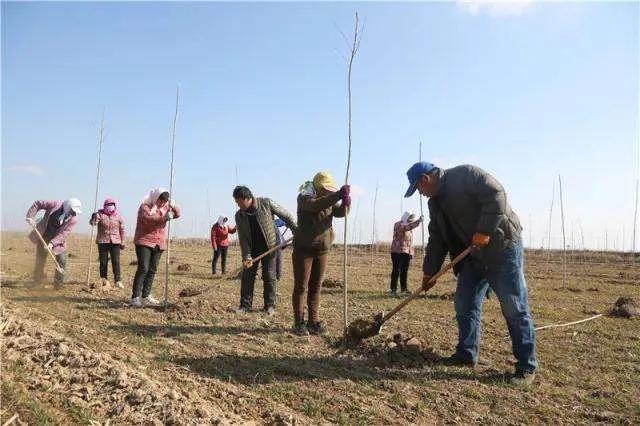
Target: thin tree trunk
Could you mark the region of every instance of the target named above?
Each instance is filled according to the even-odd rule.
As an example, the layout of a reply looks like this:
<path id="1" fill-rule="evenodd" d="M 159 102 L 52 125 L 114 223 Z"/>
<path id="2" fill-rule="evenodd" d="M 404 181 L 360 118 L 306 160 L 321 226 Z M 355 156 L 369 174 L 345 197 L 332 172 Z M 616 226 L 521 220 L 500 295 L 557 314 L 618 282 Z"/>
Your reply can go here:
<path id="1" fill-rule="evenodd" d="M 170 170 L 170 177 L 169 188 L 170 200 L 174 199 L 173 188 L 174 164 L 175 138 L 179 104 L 179 85 L 176 90 L 176 101 L 174 117 L 172 129 L 171 161 Z M 165 277 L 164 300 L 164 306 L 166 311 L 168 304 L 168 290 L 169 286 L 170 264 L 171 229 L 171 221 L 168 221 L 167 228 L 167 243 L 165 263 Z"/>
<path id="2" fill-rule="evenodd" d="M 374 247 L 375 247 L 377 242 L 376 227 L 376 208 L 378 191 L 379 185 L 377 181 L 375 191 L 373 207 L 373 220 L 372 229 L 371 252 L 371 265 L 369 266 L 373 267 L 373 263 Z"/>
<path id="3" fill-rule="evenodd" d="M 426 256 L 425 255 L 425 236 L 424 219 L 421 223 L 421 247 L 422 257 Z M 423 197 L 419 194 L 418 196 L 420 204 L 420 214 L 422 218 L 424 214 L 423 209 Z M 420 139 L 419 144 L 419 161 L 422 161 L 422 142 Z"/>
<path id="4" fill-rule="evenodd" d="M 552 195 L 549 212 L 548 237 L 547 235 L 547 267 L 549 267 L 549 262 L 551 254 L 551 240 L 552 218 L 552 214 L 554 202 L 555 194 L 555 184 L 553 184 L 552 189 Z"/>
<path id="5" fill-rule="evenodd" d="M 559 191 L 560 201 L 562 224 L 563 251 L 563 288 L 566 288 L 567 280 L 567 270 L 566 249 L 565 226 L 563 205 L 562 184 L 561 180 L 561 176 L 559 174 Z"/>
<path id="6" fill-rule="evenodd" d="M 632 249 L 632 262 L 635 262 L 636 244 L 636 237 L 638 209 L 638 195 L 639 183 L 639 179 L 636 179 L 635 194 L 635 200 L 634 217 L 633 226 Z"/>
<path id="7" fill-rule="evenodd" d="M 92 213 L 97 211 L 97 201 L 99 186 L 101 163 L 101 154 L 102 146 L 104 138 L 104 121 L 105 111 L 103 107 L 103 109 L 98 145 L 96 179 L 94 199 L 94 207 Z M 93 248 L 93 239 L 95 226 L 91 224 L 91 228 L 89 240 L 89 249 L 87 261 L 87 265 L 85 285 L 89 286 L 91 270 L 91 263 Z"/>
<path id="8" fill-rule="evenodd" d="M 348 153 L 345 180 L 345 185 L 348 185 L 351 161 L 352 143 L 352 94 L 351 83 L 352 67 L 355 56 L 359 46 L 358 32 L 359 28 L 359 23 L 358 14 L 356 11 L 355 16 L 355 21 L 353 43 L 351 47 L 351 52 L 348 67 L 348 80 L 347 84 L 348 94 Z M 347 242 L 348 222 L 348 214 L 345 214 L 344 220 L 343 251 L 343 315 L 344 335 L 346 336 L 348 324 L 348 292 L 347 269 L 347 254 L 348 246 Z"/>

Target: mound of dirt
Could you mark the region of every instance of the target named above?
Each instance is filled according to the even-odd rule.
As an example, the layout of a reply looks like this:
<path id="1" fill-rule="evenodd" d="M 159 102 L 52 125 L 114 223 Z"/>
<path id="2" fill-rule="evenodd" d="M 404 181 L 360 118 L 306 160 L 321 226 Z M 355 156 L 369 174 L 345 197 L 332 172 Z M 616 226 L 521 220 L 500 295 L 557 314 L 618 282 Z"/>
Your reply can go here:
<path id="1" fill-rule="evenodd" d="M 101 280 L 102 279 L 89 283 L 89 289 L 92 290 L 104 291 L 108 291 L 114 288 L 114 286 L 108 281 L 103 281 Z"/>
<path id="2" fill-rule="evenodd" d="M 179 296 L 182 297 L 191 297 L 197 295 L 202 294 L 202 290 L 197 288 L 189 287 L 187 287 L 180 291 Z"/>
<path id="3" fill-rule="evenodd" d="M 629 297 L 620 297 L 615 303 L 613 309 L 611 310 L 610 315 L 616 317 L 628 318 L 632 318 L 640 316 L 640 306 L 633 298 Z"/>
<path id="4" fill-rule="evenodd" d="M 180 271 L 190 271 L 191 269 L 191 265 L 186 263 L 185 263 L 178 265 L 177 270 Z"/>
<path id="5" fill-rule="evenodd" d="M 187 321 L 210 322 L 210 318 L 212 313 L 218 312 L 218 308 L 208 300 L 204 299 L 198 299 L 196 300 L 186 300 L 180 303 L 173 305 L 168 314 L 168 319 L 175 321 Z"/>
<path id="6" fill-rule="evenodd" d="M 440 357 L 434 352 L 433 348 L 429 347 L 426 342 L 418 338 L 407 335 L 403 333 L 397 333 L 391 338 L 387 338 L 384 343 L 370 354 L 370 362 L 374 365 L 381 368 L 396 367 L 402 367 L 419 368 L 427 364 L 431 364 L 439 361 Z"/>
<path id="7" fill-rule="evenodd" d="M 2 356 L 5 365 L 20 364 L 30 374 L 21 376 L 21 381 L 25 383 L 26 391 L 38 398 L 69 410 L 87 410 L 95 418 L 109 419 L 117 424 L 214 424 L 229 421 L 219 407 L 213 406 L 194 393 L 175 388 L 170 388 L 142 372 L 114 358 L 108 354 L 95 352 L 83 344 L 49 331 L 27 321 L 19 319 L 4 309 L 0 318 L 0 329 L 3 335 Z M 12 380 L 8 372 L 6 380 Z"/>
<path id="8" fill-rule="evenodd" d="M 323 281 L 322 286 L 324 288 L 343 288 L 344 285 L 342 281 L 338 279 L 328 278 Z"/>

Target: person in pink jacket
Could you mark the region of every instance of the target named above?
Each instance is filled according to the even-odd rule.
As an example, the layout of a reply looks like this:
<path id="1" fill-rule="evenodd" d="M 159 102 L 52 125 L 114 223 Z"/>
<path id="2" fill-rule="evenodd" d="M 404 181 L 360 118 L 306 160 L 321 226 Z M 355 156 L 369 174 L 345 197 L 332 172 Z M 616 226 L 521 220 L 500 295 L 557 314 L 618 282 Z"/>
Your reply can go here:
<path id="1" fill-rule="evenodd" d="M 111 198 L 106 198 L 103 204 L 103 209 L 93 213 L 89 222 L 93 226 L 97 225 L 97 232 L 96 241 L 98 248 L 100 266 L 99 268 L 101 280 L 103 285 L 107 284 L 108 268 L 109 256 L 111 260 L 115 283 L 118 288 L 124 288 L 121 280 L 120 257 L 120 250 L 125 249 L 125 230 L 124 221 L 117 209 L 117 204 L 115 199 Z"/>
<path id="2" fill-rule="evenodd" d="M 411 259 L 413 257 L 414 251 L 412 240 L 412 231 L 420 225 L 423 220 L 422 216 L 416 219 L 415 215 L 405 211 L 400 221 L 394 224 L 393 238 L 390 250 L 392 261 L 392 269 L 389 294 L 393 296 L 397 295 L 397 288 L 398 278 L 400 278 L 401 290 L 403 294 L 409 294 L 409 290 L 407 284 L 407 277 Z"/>
<path id="3" fill-rule="evenodd" d="M 162 252 L 166 249 L 167 227 L 168 221 L 179 218 L 181 214 L 181 210 L 170 197 L 169 192 L 161 187 L 150 191 L 144 199 L 138 210 L 137 221 L 134 237 L 134 241 L 138 263 L 134 279 L 131 306 L 138 307 L 145 305 L 156 305 L 160 302 L 151 296 L 151 289 L 153 281 Z"/>
<path id="4" fill-rule="evenodd" d="M 34 202 L 26 214 L 26 221 L 38 231 L 54 255 L 63 271 L 56 271 L 54 282 L 54 288 L 59 289 L 64 284 L 67 255 L 67 249 L 66 242 L 67 238 L 77 223 L 77 215 L 81 213 L 81 204 L 78 199 L 73 198 L 66 200 L 38 200 Z M 34 272 L 34 282 L 37 286 L 44 278 L 44 268 L 47 257 L 47 251 L 34 230 L 30 235 L 30 240 L 36 244 L 36 256 Z M 42 219 L 36 222 L 34 219 L 37 213 L 41 210 L 45 211 Z"/>

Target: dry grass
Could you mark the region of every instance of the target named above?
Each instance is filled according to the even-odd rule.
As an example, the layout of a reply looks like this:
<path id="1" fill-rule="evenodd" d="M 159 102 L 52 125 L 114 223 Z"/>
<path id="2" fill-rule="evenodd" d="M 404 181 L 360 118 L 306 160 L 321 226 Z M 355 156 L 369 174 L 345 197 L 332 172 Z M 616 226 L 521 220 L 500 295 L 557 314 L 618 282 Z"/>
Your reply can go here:
<path id="1" fill-rule="evenodd" d="M 606 317 L 572 327 L 540 331 L 538 338 L 538 351 L 541 367 L 536 384 L 528 391 L 506 385 L 505 371 L 512 371 L 513 360 L 504 322 L 495 297 L 485 304 L 481 356 L 488 362 L 476 371 L 426 363 L 419 365 L 388 356 L 384 345 L 396 331 L 420 338 L 439 354 L 447 355 L 454 350 L 457 332 L 451 298 L 455 286 L 452 275 L 438 284 L 427 297 L 418 299 L 386 324 L 381 334 L 356 348 L 344 349 L 340 344 L 342 321 L 341 288 L 323 291 L 321 314 L 331 330 L 327 337 L 297 337 L 289 332 L 292 320 L 290 301 L 292 285 L 290 251 L 286 251 L 284 276 L 279 286 L 279 308 L 276 317 L 268 317 L 259 312 L 237 315 L 227 311 L 239 305 L 239 281 L 209 277 L 210 248 L 195 241 L 174 245 L 170 301 L 176 303 L 168 313 L 152 309 L 134 310 L 126 307 L 135 266 L 129 264 L 135 257 L 130 243 L 122 258 L 126 290 L 83 292 L 85 238 L 76 238 L 71 242 L 70 282 L 63 291 L 27 289 L 33 261 L 33 248 L 23 235 L 2 234 L 2 301 L 18 316 L 35 321 L 93 349 L 118 358 L 132 367 L 152 370 L 155 380 L 192 391 L 212 405 L 256 423 L 286 422 L 293 416 L 301 423 L 331 422 L 344 424 L 461 422 L 500 423 L 640 423 L 640 321 Z M 562 289 L 562 268 L 555 254 L 528 252 L 526 272 L 536 326 L 570 321 L 608 310 L 620 296 L 638 297 L 640 268 L 622 255 L 574 254 L 569 269 L 569 289 Z M 380 310 L 390 310 L 399 300 L 386 296 L 390 262 L 383 246 L 372 262 L 365 248 L 354 249 L 349 267 L 351 315 L 368 318 Z M 56 413 L 61 408 L 47 393 L 34 391 L 28 396 L 47 413 Z M 327 278 L 341 277 L 340 250 L 332 252 Z M 183 288 L 213 288 L 201 295 L 183 299 L 177 295 Z M 5 394 L 21 386 L 21 374 L 11 374 L 12 381 L 2 383 Z M 419 262 L 413 261 L 409 282 L 419 283 Z M 254 308 L 262 308 L 261 283 L 257 282 Z M 159 271 L 154 288 L 157 297 L 161 296 L 163 272 Z M 230 251 L 229 270 L 239 263 L 238 254 Z M 180 264 L 191 264 L 190 271 L 176 272 Z M 3 422 L 14 413 L 3 410 Z"/>

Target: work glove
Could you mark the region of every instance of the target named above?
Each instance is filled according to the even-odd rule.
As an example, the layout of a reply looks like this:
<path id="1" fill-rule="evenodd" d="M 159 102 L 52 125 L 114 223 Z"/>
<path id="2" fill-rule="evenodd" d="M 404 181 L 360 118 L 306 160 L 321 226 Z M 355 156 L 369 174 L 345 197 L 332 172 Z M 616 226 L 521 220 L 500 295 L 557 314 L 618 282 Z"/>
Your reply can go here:
<path id="1" fill-rule="evenodd" d="M 174 213 L 172 211 L 168 211 L 166 215 L 165 216 L 166 221 L 169 221 L 173 219 L 174 217 Z"/>
<path id="2" fill-rule="evenodd" d="M 36 223 L 34 219 L 32 218 L 26 218 L 26 221 L 29 225 L 34 226 L 36 225 Z"/>
<path id="3" fill-rule="evenodd" d="M 350 207 L 351 203 L 351 197 L 348 195 L 346 195 L 342 197 L 342 205 L 345 207 Z"/>
<path id="4" fill-rule="evenodd" d="M 172 209 L 176 207 L 176 203 L 175 200 L 171 199 L 170 198 L 169 205 Z"/>
<path id="5" fill-rule="evenodd" d="M 120 250 L 125 250 L 125 245 L 123 244 L 120 245 Z"/>
<path id="6" fill-rule="evenodd" d="M 53 245 L 52 243 L 48 243 L 47 248 L 51 251 L 52 251 L 54 246 Z"/>
<path id="7" fill-rule="evenodd" d="M 427 290 L 431 288 L 436 283 L 430 283 L 429 281 L 431 280 L 431 276 L 426 274 L 423 274 L 422 284 L 422 288 L 423 290 Z"/>
<path id="8" fill-rule="evenodd" d="M 343 185 L 339 190 L 341 197 L 349 196 L 350 194 L 350 185 Z"/>
<path id="9" fill-rule="evenodd" d="M 485 247 L 489 244 L 490 240 L 490 236 L 485 234 L 476 232 L 473 236 L 472 239 L 472 251 L 473 253 L 477 253 L 481 248 Z"/>
<path id="10" fill-rule="evenodd" d="M 249 259 L 245 259 L 243 262 L 243 267 L 246 269 L 248 269 L 252 267 L 253 265 L 253 261 L 250 257 Z"/>

